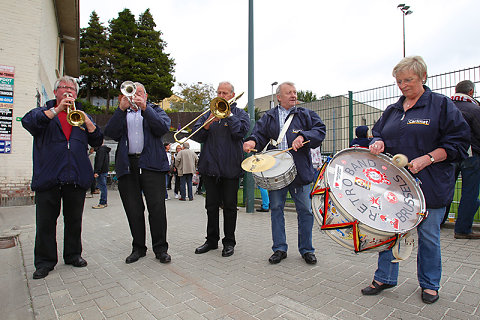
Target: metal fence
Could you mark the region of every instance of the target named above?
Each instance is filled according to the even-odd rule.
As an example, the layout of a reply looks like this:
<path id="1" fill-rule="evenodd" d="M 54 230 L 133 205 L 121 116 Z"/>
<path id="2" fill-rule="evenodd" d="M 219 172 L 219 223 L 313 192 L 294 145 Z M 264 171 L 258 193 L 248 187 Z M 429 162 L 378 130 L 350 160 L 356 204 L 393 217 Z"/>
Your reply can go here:
<path id="1" fill-rule="evenodd" d="M 397 101 L 402 94 L 395 83 L 371 89 L 354 92 L 349 91 L 347 94 L 302 104 L 299 106 L 311 109 L 318 113 L 327 127 L 327 134 L 322 146 L 322 155 L 332 155 L 341 150 L 348 147 L 349 143 L 354 137 L 354 131 L 357 126 L 362 125 L 366 125 L 371 129 L 387 106 Z M 455 93 L 455 87 L 457 83 L 463 80 L 471 80 L 478 87 L 480 80 L 480 66 L 469 68 L 437 75 L 429 76 L 427 80 L 427 85 L 432 91 L 443 94 L 450 97 Z M 461 176 L 456 185 L 454 201 L 449 212 L 456 213 L 458 208 L 458 203 L 460 199 L 461 187 Z M 475 221 L 480 221 L 480 215 L 478 211 L 475 217 Z"/>

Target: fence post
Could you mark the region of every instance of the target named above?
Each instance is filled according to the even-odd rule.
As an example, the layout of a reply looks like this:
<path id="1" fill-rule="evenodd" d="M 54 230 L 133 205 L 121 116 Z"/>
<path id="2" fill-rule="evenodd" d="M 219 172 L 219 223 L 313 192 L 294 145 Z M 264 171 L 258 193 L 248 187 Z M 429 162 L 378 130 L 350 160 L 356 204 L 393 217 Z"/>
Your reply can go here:
<path id="1" fill-rule="evenodd" d="M 352 91 L 348 91 L 349 101 L 349 143 L 353 140 L 354 136 L 353 135 L 353 97 L 353 93 Z"/>

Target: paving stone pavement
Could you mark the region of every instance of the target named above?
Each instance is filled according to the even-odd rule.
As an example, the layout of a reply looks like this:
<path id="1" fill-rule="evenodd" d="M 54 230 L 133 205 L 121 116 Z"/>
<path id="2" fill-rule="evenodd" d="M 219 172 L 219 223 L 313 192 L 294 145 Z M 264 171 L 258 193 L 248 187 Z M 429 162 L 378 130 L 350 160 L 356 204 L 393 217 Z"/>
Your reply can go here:
<path id="1" fill-rule="evenodd" d="M 439 301 L 431 306 L 422 303 L 416 275 L 415 253 L 407 261 L 401 262 L 399 284 L 394 290 L 386 290 L 379 296 L 362 296 L 359 290 L 369 284 L 376 268 L 376 253 L 353 253 L 335 243 L 315 225 L 313 240 L 318 260 L 317 265 L 307 265 L 297 251 L 297 221 L 295 212 L 286 212 L 287 239 L 290 246 L 287 258 L 277 265 L 270 265 L 267 258 L 272 254 L 269 213 L 248 214 L 243 207 L 238 212 L 235 255 L 225 258 L 221 256 L 221 248 L 197 256 L 193 250 L 204 242 L 206 221 L 203 197 L 197 195 L 194 201 L 181 202 L 175 199 L 167 201 L 169 254 L 173 257 L 171 264 L 160 264 L 149 247 L 147 256 L 132 264 L 125 264 L 125 259 L 131 250 L 131 238 L 125 214 L 117 191 L 109 191 L 109 206 L 104 209 L 91 209 L 99 198 L 86 199 L 83 227 L 83 257 L 89 262 L 86 268 L 75 268 L 62 262 L 63 220 L 59 218 L 57 235 L 60 261 L 46 279 L 33 280 L 33 250 L 35 231 L 35 206 L 0 208 L 1 231 L 13 228 L 19 230 L 18 245 L 13 248 L 0 250 L 1 308 L 0 319 L 273 319 L 480 319 L 480 240 L 454 240 L 452 229 L 442 229 L 443 275 Z"/>

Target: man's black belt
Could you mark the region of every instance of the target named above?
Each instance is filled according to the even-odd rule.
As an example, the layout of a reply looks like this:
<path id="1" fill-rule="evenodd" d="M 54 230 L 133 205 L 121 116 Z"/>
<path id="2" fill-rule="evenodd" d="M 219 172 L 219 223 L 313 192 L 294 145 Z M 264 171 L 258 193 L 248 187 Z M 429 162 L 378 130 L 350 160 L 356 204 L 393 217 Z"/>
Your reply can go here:
<path id="1" fill-rule="evenodd" d="M 132 154 L 128 154 L 129 157 L 138 158 L 141 156 L 141 153 L 136 153 Z"/>

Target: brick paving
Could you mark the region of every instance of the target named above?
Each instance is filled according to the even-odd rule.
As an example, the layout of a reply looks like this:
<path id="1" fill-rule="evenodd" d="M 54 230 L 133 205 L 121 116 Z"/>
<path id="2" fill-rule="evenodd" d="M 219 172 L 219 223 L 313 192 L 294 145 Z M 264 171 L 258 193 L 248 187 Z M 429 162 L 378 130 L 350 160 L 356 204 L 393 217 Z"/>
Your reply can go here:
<path id="1" fill-rule="evenodd" d="M 399 285 L 392 290 L 385 291 L 379 296 L 362 296 L 360 290 L 371 281 L 376 265 L 376 253 L 355 254 L 340 246 L 314 226 L 314 244 L 318 261 L 316 265 L 307 265 L 297 251 L 297 225 L 295 212 L 286 212 L 287 239 L 290 245 L 287 258 L 277 265 L 270 265 L 267 261 L 272 252 L 269 213 L 246 214 L 244 207 L 239 209 L 237 228 L 237 244 L 234 256 L 223 258 L 220 248 L 198 256 L 193 250 L 204 242 L 206 219 L 203 197 L 197 195 L 194 201 L 181 202 L 175 199 L 167 201 L 169 254 L 173 257 L 171 264 L 161 264 L 155 257 L 148 244 L 147 256 L 132 264 L 125 264 L 125 259 L 131 251 L 131 238 L 125 214 L 117 191 L 109 191 L 109 207 L 97 210 L 90 207 L 98 202 L 98 194 L 92 199 L 86 199 L 83 228 L 83 256 L 88 262 L 87 268 L 75 268 L 60 262 L 45 280 L 33 280 L 33 250 L 35 231 L 34 206 L 0 208 L 1 232 L 15 226 L 19 234 L 19 245 L 13 248 L 0 250 L 0 293 L 2 298 L 0 319 L 264 319 L 480 319 L 480 240 L 454 240 L 452 229 L 442 229 L 443 276 L 440 301 L 432 305 L 425 305 L 421 300 L 416 274 L 415 253 L 406 261 L 401 263 Z M 63 240 L 63 220 L 59 217 L 58 230 L 59 256 L 61 260 Z"/>

